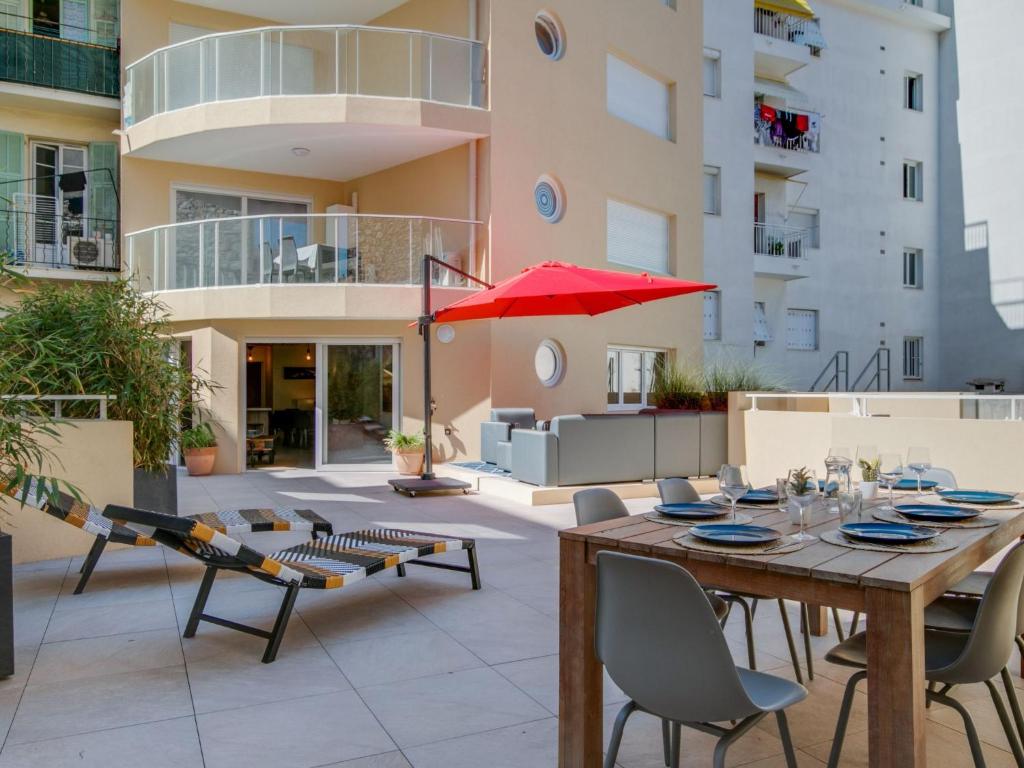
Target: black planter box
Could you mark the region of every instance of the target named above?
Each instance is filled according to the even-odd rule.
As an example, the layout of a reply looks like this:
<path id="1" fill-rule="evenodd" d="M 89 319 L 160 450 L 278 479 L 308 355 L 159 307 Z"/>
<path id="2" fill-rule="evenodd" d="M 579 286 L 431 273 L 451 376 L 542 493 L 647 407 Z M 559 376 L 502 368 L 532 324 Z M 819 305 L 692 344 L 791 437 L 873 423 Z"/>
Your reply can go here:
<path id="1" fill-rule="evenodd" d="M 13 599 L 12 586 L 13 579 L 12 564 L 12 537 L 6 533 L 0 533 L 0 678 L 9 677 L 14 673 Z"/>
<path id="2" fill-rule="evenodd" d="M 133 507 L 177 516 L 177 468 L 172 465 L 166 465 L 166 472 L 155 472 L 139 469 L 134 469 L 134 478 Z"/>

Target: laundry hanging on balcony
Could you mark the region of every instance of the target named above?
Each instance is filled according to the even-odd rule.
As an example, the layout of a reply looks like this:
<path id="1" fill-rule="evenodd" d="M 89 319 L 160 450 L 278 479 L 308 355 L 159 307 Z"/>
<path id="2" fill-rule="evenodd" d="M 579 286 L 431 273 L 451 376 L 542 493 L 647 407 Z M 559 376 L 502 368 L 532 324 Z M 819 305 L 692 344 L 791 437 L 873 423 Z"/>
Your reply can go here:
<path id="1" fill-rule="evenodd" d="M 807 113 L 784 110 L 764 104 L 755 104 L 754 115 L 754 143 L 801 151 L 819 152 L 820 115 L 816 113 Z"/>

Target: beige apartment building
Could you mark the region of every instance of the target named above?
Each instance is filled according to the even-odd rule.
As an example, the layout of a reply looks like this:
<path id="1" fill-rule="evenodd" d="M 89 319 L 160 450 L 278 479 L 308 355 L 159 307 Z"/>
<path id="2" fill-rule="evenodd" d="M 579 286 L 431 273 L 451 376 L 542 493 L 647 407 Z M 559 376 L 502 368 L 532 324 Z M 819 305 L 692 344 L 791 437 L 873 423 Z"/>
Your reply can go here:
<path id="1" fill-rule="evenodd" d="M 0 95 L 0 114 L 18 113 L 25 162 L 35 137 L 120 144 L 120 261 L 123 271 L 166 305 L 186 359 L 220 385 L 206 405 L 219 437 L 217 472 L 240 472 L 248 461 L 247 438 L 274 434 L 274 464 L 332 469 L 387 463 L 380 440 L 390 427 L 413 432 L 422 426 L 421 342 L 412 323 L 421 312 L 421 258 L 426 252 L 486 281 L 500 280 L 543 260 L 702 278 L 701 4 L 695 0 L 491 0 L 308 0 L 294 4 L 263 0 L 122 0 L 120 11 L 121 116 L 55 106 L 42 126 L 14 96 Z M 701 355 L 701 301 L 684 297 L 602 316 L 481 321 L 434 328 L 435 439 L 442 460 L 477 457 L 479 424 L 492 406 L 533 406 L 540 417 L 643 407 L 658 357 L 692 358 Z M 435 309 L 477 290 L 456 274 L 439 268 L 433 273 Z M 560 355 L 556 376 L 538 377 L 538 348 Z"/>

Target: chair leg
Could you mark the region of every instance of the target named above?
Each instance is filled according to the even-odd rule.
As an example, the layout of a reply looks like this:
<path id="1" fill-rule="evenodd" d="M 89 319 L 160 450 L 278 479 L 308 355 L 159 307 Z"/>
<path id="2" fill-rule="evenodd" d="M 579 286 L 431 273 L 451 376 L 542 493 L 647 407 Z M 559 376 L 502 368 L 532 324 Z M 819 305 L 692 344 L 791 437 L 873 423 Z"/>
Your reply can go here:
<path id="1" fill-rule="evenodd" d="M 991 696 L 1012 753 L 1018 766 L 1024 768 L 1024 753 L 1015 732 L 1015 723 L 1011 721 L 995 684 L 990 679 L 985 682 Z M 1007 694 L 1015 700 L 1011 684 Z M 1008 679 L 1003 681 L 1005 685 L 1009 683 Z M 1006 673 L 1005 666 L 1002 672 Z M 1019 715 L 1019 710 L 1015 714 Z"/>
<path id="2" fill-rule="evenodd" d="M 208 565 L 205 572 L 183 635 L 186 638 L 192 638 L 196 633 L 200 619 L 204 611 L 207 600 L 217 573 L 217 568 Z"/>
<path id="3" fill-rule="evenodd" d="M 396 568 L 396 570 L 398 577 L 402 578 L 406 576 L 406 568 L 404 564 L 399 564 Z"/>
<path id="4" fill-rule="evenodd" d="M 270 663 L 274 661 L 281 643 L 300 588 L 299 584 L 292 583 L 286 589 L 286 593 L 270 636 L 262 661 L 264 663 Z"/>
<path id="5" fill-rule="evenodd" d="M 680 768 L 681 744 L 681 723 L 672 722 L 671 745 L 671 756 L 669 768 Z"/>
<path id="6" fill-rule="evenodd" d="M 1008 667 L 1004 667 L 1001 671 L 1000 675 L 1005 689 L 1008 702 L 1016 726 L 1018 737 L 1021 741 L 1024 741 L 1024 723 L 1019 702 L 1019 698 L 1013 685 L 1011 676 Z"/>
<path id="7" fill-rule="evenodd" d="M 666 767 L 670 767 L 672 750 L 671 749 L 670 722 L 666 719 L 662 719 L 662 735 L 663 743 L 664 763 Z"/>
<path id="8" fill-rule="evenodd" d="M 481 585 L 476 548 L 475 546 L 471 546 L 467 551 L 468 560 L 470 569 L 472 586 L 472 590 L 481 590 Z"/>
<path id="9" fill-rule="evenodd" d="M 813 660 L 810 635 L 811 637 L 809 613 L 809 606 L 805 603 L 801 603 L 801 629 L 803 636 L 803 640 L 808 679 L 812 681 L 814 680 Z"/>
<path id="10" fill-rule="evenodd" d="M 635 710 L 637 705 L 634 701 L 630 700 L 620 710 L 614 724 L 604 763 L 604 768 L 614 768 L 620 745 L 625 724 L 629 717 Z"/>
<path id="11" fill-rule="evenodd" d="M 833 619 L 836 629 L 837 636 L 840 643 L 845 641 L 846 637 L 842 627 L 842 625 L 838 611 L 834 606 L 831 609 Z"/>
<path id="12" fill-rule="evenodd" d="M 931 695 L 934 700 L 944 704 L 955 710 L 961 715 L 970 747 L 975 768 L 987 768 L 976 728 L 968 711 L 960 702 L 953 698 L 940 693 L 936 693 Z"/>
<path id="13" fill-rule="evenodd" d="M 83 592 L 100 557 L 107 543 L 107 539 L 98 535 L 93 543 L 80 571 L 81 576 L 73 594 L 77 595 Z"/>
<path id="14" fill-rule="evenodd" d="M 1021 656 L 1021 676 L 1024 677 L 1024 637 L 1019 636 L 1015 638 L 1015 642 L 1017 646 Z"/>
<path id="15" fill-rule="evenodd" d="M 729 602 L 738 604 L 743 612 L 748 660 L 748 665 L 751 670 L 756 670 L 756 659 L 754 642 L 753 619 L 753 613 L 750 606 L 743 598 L 733 595 L 728 598 Z"/>
<path id="16" fill-rule="evenodd" d="M 856 685 L 867 677 L 867 670 L 855 672 L 848 680 L 838 718 L 835 732 L 828 762 L 828 768 L 837 768 L 843 744 L 855 693 Z"/>
<path id="17" fill-rule="evenodd" d="M 800 665 L 784 601 L 781 597 L 777 602 L 779 607 L 785 635 L 787 642 L 797 682 L 803 684 L 803 674 Z"/>
<path id="18" fill-rule="evenodd" d="M 797 768 L 796 758 L 786 716 L 784 710 L 777 710 L 776 715 L 780 735 L 783 745 L 787 768 Z"/>

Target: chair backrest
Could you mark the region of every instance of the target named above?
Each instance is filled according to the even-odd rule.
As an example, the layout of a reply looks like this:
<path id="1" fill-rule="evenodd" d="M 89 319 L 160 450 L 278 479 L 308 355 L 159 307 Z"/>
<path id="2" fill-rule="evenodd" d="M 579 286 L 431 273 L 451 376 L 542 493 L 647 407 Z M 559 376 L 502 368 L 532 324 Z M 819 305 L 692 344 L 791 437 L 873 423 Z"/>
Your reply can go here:
<path id="1" fill-rule="evenodd" d="M 534 409 L 530 408 L 493 408 L 490 413 L 490 421 L 509 424 L 521 429 L 533 429 L 536 423 L 536 417 Z"/>
<path id="2" fill-rule="evenodd" d="M 158 542 L 210 565 L 237 570 L 248 570 L 260 577 L 286 583 L 301 583 L 304 577 L 302 573 L 256 551 L 227 535 L 219 532 L 199 521 L 151 511 L 108 504 L 102 514 L 109 519 L 121 521 L 133 529 L 141 532 Z"/>
<path id="3" fill-rule="evenodd" d="M 628 516 L 629 512 L 620 498 L 611 490 L 604 488 L 592 488 L 576 492 L 573 496 L 577 525 L 585 525 Z"/>
<path id="4" fill-rule="evenodd" d="M 941 679 L 946 682 L 966 683 L 981 682 L 997 675 L 1010 659 L 1021 618 L 1021 600 L 1024 581 L 1024 542 L 1018 542 L 1006 555 L 996 569 L 983 595 L 975 621 L 965 648 L 957 660 L 942 670 Z"/>
<path id="5" fill-rule="evenodd" d="M 700 496 L 689 481 L 683 478 L 667 478 L 657 482 L 657 486 L 662 503 L 669 504 L 692 502 L 700 501 Z"/>
<path id="6" fill-rule="evenodd" d="M 955 489 L 959 487 L 954 475 L 950 470 L 943 468 L 933 467 L 923 474 L 922 480 L 937 482 L 941 487 Z"/>
<path id="7" fill-rule="evenodd" d="M 298 262 L 298 250 L 294 236 L 286 236 L 281 238 L 282 271 L 293 271 L 297 268 Z"/>
<path id="8" fill-rule="evenodd" d="M 597 556 L 596 652 L 614 682 L 644 709 L 660 717 L 680 722 L 711 722 L 741 719 L 758 711 L 740 681 L 730 650 L 705 592 L 689 573 L 673 563 L 603 550 Z"/>

